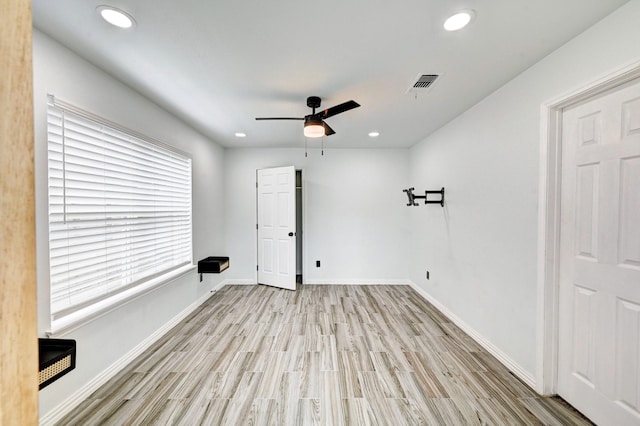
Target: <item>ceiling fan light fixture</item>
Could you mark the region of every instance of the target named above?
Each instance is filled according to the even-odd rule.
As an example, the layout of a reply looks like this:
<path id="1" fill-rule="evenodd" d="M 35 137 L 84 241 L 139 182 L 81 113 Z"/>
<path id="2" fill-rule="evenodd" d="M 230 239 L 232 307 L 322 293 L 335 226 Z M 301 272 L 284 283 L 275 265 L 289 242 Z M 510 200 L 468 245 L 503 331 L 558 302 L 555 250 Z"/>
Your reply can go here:
<path id="1" fill-rule="evenodd" d="M 456 31 L 461 29 L 465 27 L 472 21 L 475 16 L 475 12 L 472 10 L 462 10 L 452 15 L 446 19 L 443 25 L 444 29 L 448 31 Z"/>
<path id="2" fill-rule="evenodd" d="M 321 137 L 325 135 L 325 130 L 321 120 L 313 117 L 310 117 L 305 120 L 304 129 L 304 136 L 308 138 L 317 138 Z"/>
<path id="3" fill-rule="evenodd" d="M 134 17 L 123 11 L 113 7 L 105 5 L 100 5 L 96 9 L 100 14 L 103 19 L 112 25 L 124 29 L 133 27 L 135 23 Z"/>
<path id="4" fill-rule="evenodd" d="M 305 138 L 319 138 L 325 136 L 330 136 L 336 133 L 324 120 L 355 108 L 360 107 L 360 104 L 352 100 L 339 104 L 316 113 L 316 109 L 320 107 L 321 99 L 316 96 L 311 96 L 307 98 L 307 106 L 312 108 L 312 113 L 302 117 L 255 117 L 256 120 L 304 120 L 304 134 Z"/>

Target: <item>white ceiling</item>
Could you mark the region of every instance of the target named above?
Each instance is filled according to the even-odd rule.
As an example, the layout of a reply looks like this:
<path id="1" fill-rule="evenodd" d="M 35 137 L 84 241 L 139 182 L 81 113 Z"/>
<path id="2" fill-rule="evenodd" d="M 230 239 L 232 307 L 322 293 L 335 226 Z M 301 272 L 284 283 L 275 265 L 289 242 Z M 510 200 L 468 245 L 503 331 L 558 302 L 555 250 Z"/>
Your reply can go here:
<path id="1" fill-rule="evenodd" d="M 32 0 L 35 26 L 226 147 L 301 146 L 304 142 L 301 121 L 254 121 L 257 116 L 302 116 L 311 113 L 305 102 L 309 95 L 321 96 L 323 109 L 353 99 L 363 106 L 326 120 L 337 133 L 324 139 L 328 147 L 407 147 L 415 144 L 561 45 L 623 4 L 628 0 L 401 0 L 397 1 L 311 0 L 211 0 Z M 109 25 L 98 16 L 96 6 L 109 4 L 134 15 L 138 25 L 126 31 Z M 469 27 L 452 34 L 441 29 L 445 17 L 461 9 L 475 9 L 476 18 Z M 434 73 L 442 75 L 430 90 L 417 96 L 406 93 L 418 75 Z M 367 133 L 375 130 L 382 134 L 377 138 L 368 138 Z M 246 132 L 246 139 L 235 138 L 234 132 Z"/>

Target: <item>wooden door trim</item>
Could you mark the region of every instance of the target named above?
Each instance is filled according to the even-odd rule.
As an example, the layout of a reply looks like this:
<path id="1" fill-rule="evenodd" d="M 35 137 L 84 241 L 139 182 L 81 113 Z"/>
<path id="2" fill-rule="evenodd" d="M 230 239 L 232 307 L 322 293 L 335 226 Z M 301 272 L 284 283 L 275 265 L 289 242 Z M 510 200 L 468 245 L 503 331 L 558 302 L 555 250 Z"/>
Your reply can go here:
<path id="1" fill-rule="evenodd" d="M 541 107 L 539 165 L 539 180 L 537 273 L 536 368 L 536 391 L 543 395 L 557 394 L 558 362 L 559 293 L 560 241 L 560 213 L 561 197 L 560 190 L 562 174 L 561 164 L 562 142 L 562 113 L 565 108 L 594 98 L 610 90 L 640 77 L 640 61 L 635 61 L 621 68 L 549 101 L 545 102 Z"/>
<path id="2" fill-rule="evenodd" d="M 0 89 L 0 103 L 3 109 L 0 119 L 0 168 L 2 175 L 0 182 L 0 331 L 2 338 L 0 355 L 0 425 L 36 425 L 38 421 L 38 358 L 35 250 L 34 147 L 32 41 L 32 26 L 31 1 L 11 0 L 3 3 L 3 9 L 0 15 L 0 55 L 2 62 Z"/>

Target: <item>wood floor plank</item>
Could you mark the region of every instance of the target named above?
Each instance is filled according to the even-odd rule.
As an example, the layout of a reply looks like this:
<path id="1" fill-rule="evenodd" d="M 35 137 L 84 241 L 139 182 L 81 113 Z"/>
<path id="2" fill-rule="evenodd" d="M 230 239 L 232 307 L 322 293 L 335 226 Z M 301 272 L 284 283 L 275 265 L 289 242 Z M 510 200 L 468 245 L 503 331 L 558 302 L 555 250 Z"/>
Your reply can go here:
<path id="1" fill-rule="evenodd" d="M 409 286 L 300 285 L 295 292 L 263 286 L 228 286 L 222 289 L 60 421 L 59 425 L 124 425 L 151 424 L 174 425 L 328 425 L 521 425 L 538 424 L 590 425 L 589 421 L 559 398 L 541 398 Z"/>
<path id="2" fill-rule="evenodd" d="M 273 399 L 269 399 L 255 398 L 253 401 L 246 418 L 246 424 L 254 426 L 263 426 L 281 424 L 281 420 L 277 416 L 277 402 Z"/>
<path id="3" fill-rule="evenodd" d="M 339 380 L 337 371 L 321 371 L 320 384 L 321 389 L 320 408 L 320 415 L 321 423 L 325 425 L 345 425 L 342 400 L 339 390 Z"/>
<path id="4" fill-rule="evenodd" d="M 65 424 L 77 424 L 81 425 L 92 424 L 96 424 L 108 426 L 131 425 L 136 424 L 135 420 L 133 420 L 143 409 L 146 406 L 147 402 L 143 400 L 122 400 L 118 406 L 118 409 L 113 411 L 108 415 L 97 417 L 101 420 L 98 423 L 88 419 L 96 418 L 93 415 L 85 420 L 75 423 L 70 422 Z"/>
<path id="5" fill-rule="evenodd" d="M 407 391 L 407 386 L 413 386 L 414 382 L 418 381 L 419 383 L 418 387 L 422 395 L 429 398 L 446 398 L 450 396 L 442 383 L 439 375 L 420 361 L 418 354 L 414 353 L 407 353 L 406 357 L 412 368 L 412 372 L 401 375 L 402 378 L 411 378 L 411 383 L 406 380 L 403 384 L 403 388 Z"/>
<path id="6" fill-rule="evenodd" d="M 253 404 L 258 387 L 263 377 L 264 373 L 260 372 L 247 372 L 242 374 L 232 398 L 229 400 L 229 404 L 221 421 L 222 424 L 230 425 L 234 426 L 240 424 L 246 424 L 246 419 L 250 412 L 250 409 Z"/>
<path id="7" fill-rule="evenodd" d="M 274 399 L 278 393 L 279 387 L 282 382 L 285 371 L 285 365 L 286 352 L 272 352 L 266 365 L 263 378 L 258 389 L 256 397 L 263 399 Z"/>
<path id="8" fill-rule="evenodd" d="M 372 421 L 370 417 L 370 409 L 368 406 L 368 402 L 363 398 L 346 398 L 341 401 L 342 405 L 343 423 L 346 425 L 360 425 L 367 426 L 372 424 Z"/>
<path id="9" fill-rule="evenodd" d="M 349 352 L 343 351 L 338 353 L 338 370 L 339 392 L 343 398 L 357 398 L 359 399 L 363 397 L 361 385 L 358 376 L 358 371 L 361 371 L 354 356 L 355 352 Z"/>
<path id="10" fill-rule="evenodd" d="M 366 371 L 359 374 L 363 392 L 363 397 L 369 402 L 369 406 L 371 410 L 371 417 L 374 424 L 387 425 L 385 424 L 393 425 L 395 417 L 394 413 L 390 406 L 384 391 L 385 386 L 380 380 L 380 376 L 374 371 L 370 372 Z"/>
<path id="11" fill-rule="evenodd" d="M 538 398 L 522 398 L 520 401 L 532 414 L 542 421 L 542 423 L 550 425 L 565 425 L 569 424 L 574 425 L 588 425 L 591 423 L 586 420 L 576 411 L 566 404 L 549 404 L 546 400 Z"/>
<path id="12" fill-rule="evenodd" d="M 278 417 L 280 420 L 280 424 L 295 424 L 297 420 L 296 415 L 297 405 L 300 398 L 300 385 L 302 377 L 302 372 L 285 372 L 280 387 L 275 399 L 278 406 Z"/>
<path id="13" fill-rule="evenodd" d="M 149 421 L 150 424 L 158 425 L 162 425 L 175 424 L 179 422 L 181 417 L 181 413 L 185 410 L 190 401 L 186 400 L 174 400 L 176 399 L 166 401 L 157 412 Z"/>
<path id="14" fill-rule="evenodd" d="M 385 398 L 405 398 L 406 396 L 397 375 L 398 370 L 394 363 L 387 352 L 371 352 L 371 356 L 375 367 L 375 371 L 377 378 L 378 386 L 382 391 Z"/>
<path id="15" fill-rule="evenodd" d="M 200 422 L 196 419 L 193 419 L 192 425 L 200 423 L 201 425 L 206 426 L 210 426 L 219 425 L 223 424 L 222 421 L 225 417 L 228 408 L 230 403 L 230 399 L 212 399 L 207 407 L 207 409 Z M 185 417 L 185 426 L 189 424 L 187 419 Z"/>
<path id="16" fill-rule="evenodd" d="M 201 423 L 209 407 L 211 400 L 200 397 L 201 398 L 194 398 L 182 400 L 183 406 L 181 411 L 176 416 L 175 421 L 165 422 L 164 424 L 180 425 L 199 424 Z"/>
<path id="17" fill-rule="evenodd" d="M 312 426 L 321 425 L 320 414 L 320 398 L 303 398 L 299 400 L 297 415 L 297 425 Z"/>
<path id="18" fill-rule="evenodd" d="M 320 356 L 319 352 L 306 352 L 302 371 L 301 390 L 301 398 L 309 398 L 320 399 Z"/>
<path id="19" fill-rule="evenodd" d="M 472 413 L 468 410 L 464 409 L 465 407 L 457 403 L 456 399 L 450 398 L 440 398 L 433 400 L 434 405 L 441 415 L 444 421 L 443 424 L 452 425 L 459 425 L 463 424 L 473 426 L 482 424 L 474 412 Z"/>

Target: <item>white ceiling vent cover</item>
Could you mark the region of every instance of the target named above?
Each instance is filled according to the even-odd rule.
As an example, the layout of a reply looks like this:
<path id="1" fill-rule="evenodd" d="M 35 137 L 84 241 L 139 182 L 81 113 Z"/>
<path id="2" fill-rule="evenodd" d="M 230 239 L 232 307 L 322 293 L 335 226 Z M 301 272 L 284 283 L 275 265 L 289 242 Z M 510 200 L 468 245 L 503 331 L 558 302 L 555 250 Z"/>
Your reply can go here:
<path id="1" fill-rule="evenodd" d="M 406 93 L 423 93 L 432 87 L 436 81 L 441 75 L 435 74 L 420 74 L 414 81 L 407 91 Z"/>

